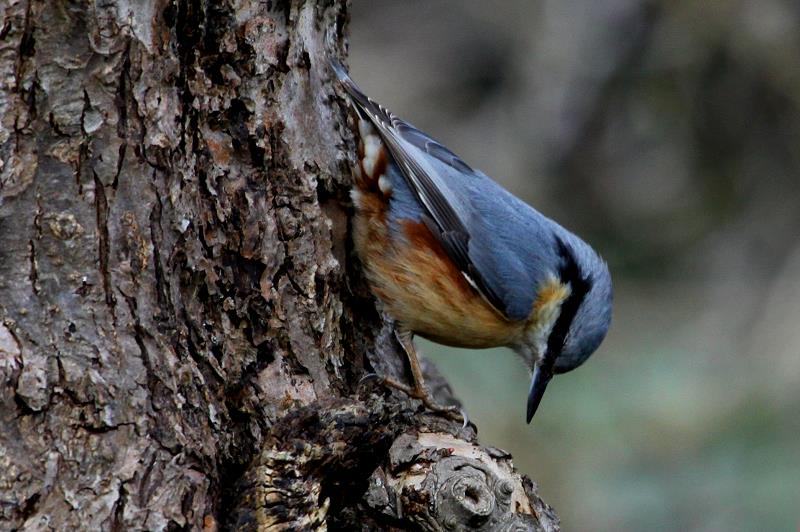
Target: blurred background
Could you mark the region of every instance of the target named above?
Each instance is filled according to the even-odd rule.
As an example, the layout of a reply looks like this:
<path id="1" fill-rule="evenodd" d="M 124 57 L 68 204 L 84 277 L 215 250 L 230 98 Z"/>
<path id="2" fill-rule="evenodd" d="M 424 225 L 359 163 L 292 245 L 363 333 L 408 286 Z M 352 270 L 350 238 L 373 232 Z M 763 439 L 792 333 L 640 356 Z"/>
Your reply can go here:
<path id="1" fill-rule="evenodd" d="M 584 366 L 553 381 L 531 426 L 524 423 L 528 375 L 519 359 L 508 350 L 464 351 L 421 342 L 422 352 L 438 363 L 480 429 L 481 441 L 512 451 L 517 467 L 538 481 L 543 498 L 557 509 L 565 531 L 690 531 L 797 530 L 800 522 L 800 4 L 795 0 L 542 0 L 440 0 L 372 1 L 352 5 L 350 63 L 352 74 L 368 94 L 436 138 L 529 203 L 589 240 L 609 260 L 615 284 L 615 315 L 608 339 Z"/>

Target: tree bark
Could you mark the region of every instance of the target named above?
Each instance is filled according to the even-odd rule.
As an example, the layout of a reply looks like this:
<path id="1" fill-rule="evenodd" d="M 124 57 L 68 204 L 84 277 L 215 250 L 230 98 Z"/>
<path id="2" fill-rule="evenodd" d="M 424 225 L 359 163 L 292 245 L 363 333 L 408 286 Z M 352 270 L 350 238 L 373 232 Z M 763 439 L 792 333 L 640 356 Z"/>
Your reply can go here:
<path id="1" fill-rule="evenodd" d="M 362 529 L 522 528 L 557 530 L 557 517 L 537 496 L 531 481 L 515 472 L 506 453 L 477 445 L 476 431 L 425 413 L 417 402 L 359 381 L 369 371 L 407 379 L 403 356 L 363 280 L 348 241 L 348 187 L 355 143 L 343 101 L 337 97 L 324 57 L 339 55 L 347 14 L 345 1 L 165 0 L 6 0 L 0 8 L 0 509 L 0 529 Z"/>

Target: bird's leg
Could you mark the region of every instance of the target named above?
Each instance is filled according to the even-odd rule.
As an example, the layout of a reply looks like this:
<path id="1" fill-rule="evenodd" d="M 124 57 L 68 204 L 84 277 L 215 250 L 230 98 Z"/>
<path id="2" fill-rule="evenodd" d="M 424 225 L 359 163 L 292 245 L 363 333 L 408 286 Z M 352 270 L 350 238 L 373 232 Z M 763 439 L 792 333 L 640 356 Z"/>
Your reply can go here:
<path id="1" fill-rule="evenodd" d="M 402 330 L 396 330 L 395 335 L 398 341 L 403 348 L 408 358 L 414 382 L 413 388 L 388 378 L 382 378 L 383 384 L 399 390 L 412 397 L 420 400 L 427 409 L 437 413 L 443 414 L 454 419 L 462 419 L 466 422 L 466 415 L 457 407 L 452 406 L 446 407 L 437 404 L 428 392 L 425 386 L 423 374 L 412 339 L 412 333 Z"/>

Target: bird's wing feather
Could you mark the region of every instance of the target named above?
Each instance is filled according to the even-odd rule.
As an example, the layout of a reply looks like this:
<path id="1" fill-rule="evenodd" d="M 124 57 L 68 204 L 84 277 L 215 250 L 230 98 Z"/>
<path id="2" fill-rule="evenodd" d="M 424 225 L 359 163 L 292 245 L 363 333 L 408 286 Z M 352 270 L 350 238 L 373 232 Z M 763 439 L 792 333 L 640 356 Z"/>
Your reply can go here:
<path id="1" fill-rule="evenodd" d="M 474 170 L 450 150 L 411 125 L 395 116 L 386 109 L 366 96 L 350 78 L 343 66 L 331 60 L 332 67 L 358 109 L 373 123 L 400 169 L 409 187 L 427 213 L 423 220 L 437 237 L 450 258 L 481 295 L 500 313 L 509 319 L 524 319 L 532 307 L 535 286 L 531 271 L 525 271 L 524 265 L 500 265 L 494 252 L 507 243 L 500 235 L 492 235 L 492 227 L 473 220 L 474 205 L 460 183 L 452 182 L 454 175 L 479 182 L 490 181 L 492 193 L 499 189 L 503 194 L 510 195 L 484 175 Z M 521 283 L 528 289 L 522 301 L 511 301 Z M 427 161 L 425 155 L 433 158 Z"/>

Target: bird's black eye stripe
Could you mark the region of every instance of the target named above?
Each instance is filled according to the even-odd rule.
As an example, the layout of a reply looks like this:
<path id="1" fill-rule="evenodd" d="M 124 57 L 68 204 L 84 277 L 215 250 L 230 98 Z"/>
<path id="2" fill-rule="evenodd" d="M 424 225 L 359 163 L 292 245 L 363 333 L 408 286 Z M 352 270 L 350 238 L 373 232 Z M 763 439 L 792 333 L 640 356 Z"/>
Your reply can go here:
<path id="1" fill-rule="evenodd" d="M 561 305 L 560 313 L 548 337 L 546 354 L 542 366 L 551 369 L 565 342 L 567 334 L 581 304 L 592 287 L 592 279 L 583 276 L 572 251 L 560 238 L 556 237 L 556 249 L 560 262 L 558 273 L 562 283 L 569 283 L 571 290 L 570 294 Z"/>

